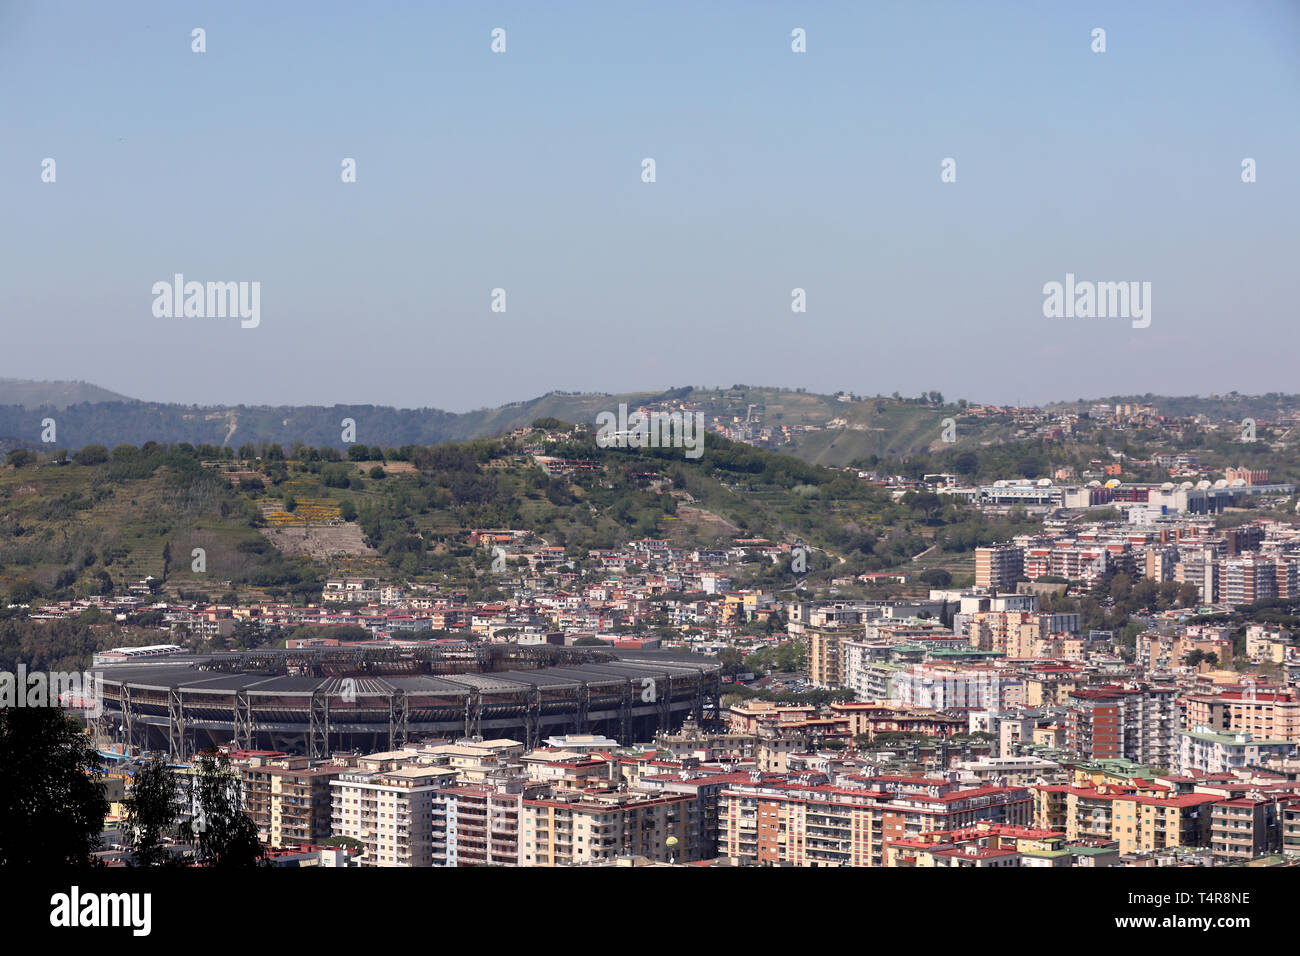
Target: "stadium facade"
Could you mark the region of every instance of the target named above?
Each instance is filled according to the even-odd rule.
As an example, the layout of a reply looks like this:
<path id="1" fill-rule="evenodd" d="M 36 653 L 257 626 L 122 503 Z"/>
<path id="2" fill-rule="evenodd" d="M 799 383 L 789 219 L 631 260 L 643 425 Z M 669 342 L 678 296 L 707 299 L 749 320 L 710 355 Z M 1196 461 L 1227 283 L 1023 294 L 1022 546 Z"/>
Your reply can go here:
<path id="1" fill-rule="evenodd" d="M 409 740 L 432 737 L 510 737 L 536 747 L 548 734 L 601 733 L 624 744 L 651 739 L 658 730 L 675 730 L 688 716 L 705 723 L 717 716 L 721 686 L 721 667 L 714 659 L 665 652 L 500 644 L 458 644 L 387 647 L 373 645 L 168 656 L 152 661 L 127 661 L 96 669 L 103 676 L 102 714 L 93 721 L 100 737 L 184 759 L 213 746 L 231 744 L 240 749 L 284 751 L 323 759 L 335 752 L 397 750 Z"/>

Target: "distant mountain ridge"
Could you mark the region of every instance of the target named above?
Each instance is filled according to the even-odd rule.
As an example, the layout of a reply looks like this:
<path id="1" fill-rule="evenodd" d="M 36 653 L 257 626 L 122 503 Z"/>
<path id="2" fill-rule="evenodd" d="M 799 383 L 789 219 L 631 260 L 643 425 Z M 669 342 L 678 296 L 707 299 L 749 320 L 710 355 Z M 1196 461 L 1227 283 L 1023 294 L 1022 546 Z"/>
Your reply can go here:
<path id="1" fill-rule="evenodd" d="M 1262 421 L 1281 421 L 1300 412 L 1300 396 L 1283 393 L 1271 393 L 1255 396 L 1231 392 L 1224 394 L 1212 394 L 1208 396 L 1159 396 L 1151 394 L 1107 397 L 1095 399 L 1052 403 L 1043 407 L 1052 410 L 1086 410 L 1094 404 L 1123 405 L 1153 405 L 1163 415 L 1173 417 L 1190 417 L 1203 416 L 1212 420 L 1226 420 L 1252 417 Z"/>
<path id="2" fill-rule="evenodd" d="M 616 411 L 617 406 L 687 402 L 730 424 L 752 422 L 776 435 L 774 449 L 816 464 L 839 466 L 874 456 L 901 456 L 939 449 L 945 421 L 956 420 L 957 446 L 979 446 L 1015 440 L 1017 431 L 1007 416 L 978 416 L 932 392 L 919 398 L 823 395 L 797 390 L 741 385 L 724 388 L 673 388 L 665 391 L 616 394 L 552 392 L 531 400 L 463 413 L 369 405 L 297 406 L 192 406 L 135 400 L 84 382 L 36 382 L 0 378 L 0 448 L 39 445 L 45 417 L 56 419 L 56 447 L 74 449 L 89 444 L 142 444 L 149 441 L 238 446 L 247 443 L 276 442 L 288 449 L 295 443 L 343 448 L 344 419 L 355 421 L 355 442 L 386 447 L 433 444 L 499 435 L 542 418 L 591 423 L 601 411 Z M 1151 395 L 1058 403 L 1047 408 L 1085 410 L 1093 404 L 1141 403 L 1154 405 L 1164 415 L 1206 415 L 1218 421 L 1248 417 L 1275 421 L 1300 414 L 1300 396 L 1273 394 L 1265 396 L 1164 397 Z"/>
<path id="3" fill-rule="evenodd" d="M 61 408 L 76 404 L 135 400 L 87 382 L 80 381 L 66 382 L 62 381 L 48 382 L 17 379 L 0 378 L 0 405 L 18 405 L 30 408 L 48 407 Z"/>

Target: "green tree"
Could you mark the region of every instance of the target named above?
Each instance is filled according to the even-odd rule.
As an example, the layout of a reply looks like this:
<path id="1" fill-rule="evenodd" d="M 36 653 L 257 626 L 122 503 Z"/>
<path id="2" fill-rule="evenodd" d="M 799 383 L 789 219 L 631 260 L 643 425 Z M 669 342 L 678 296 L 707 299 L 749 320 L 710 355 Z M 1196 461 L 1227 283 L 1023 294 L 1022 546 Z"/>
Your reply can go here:
<path id="1" fill-rule="evenodd" d="M 90 466 L 101 464 L 109 460 L 109 451 L 104 445 L 87 445 L 78 451 L 73 460 L 79 465 Z"/>
<path id="2" fill-rule="evenodd" d="M 719 652 L 718 659 L 722 667 L 723 674 L 729 677 L 733 677 L 742 670 L 744 662 L 743 653 L 735 648 L 728 647 Z"/>
<path id="3" fill-rule="evenodd" d="M 258 839 L 256 826 L 242 808 L 242 789 L 240 777 L 232 768 L 226 754 L 212 752 L 199 755 L 196 764 L 197 774 L 192 784 L 197 806 L 194 819 L 182 827 L 197 841 L 197 859 L 200 865 L 215 868 L 247 868 L 266 864 L 265 852 Z"/>
<path id="4" fill-rule="evenodd" d="M 1156 605 L 1159 598 L 1160 590 L 1158 583 L 1148 577 L 1142 577 L 1133 586 L 1130 600 L 1134 607 L 1138 609 L 1150 608 Z"/>
<path id="5" fill-rule="evenodd" d="M 917 578 L 924 583 L 936 588 L 946 588 L 950 586 L 952 581 L 951 573 L 944 569 L 935 568 L 922 571 Z"/>
<path id="6" fill-rule="evenodd" d="M 133 779 L 131 790 L 124 802 L 127 812 L 127 829 L 132 835 L 137 866 L 158 866 L 168 861 L 169 855 L 161 837 L 173 831 L 178 816 L 176 776 L 163 756 L 157 754 Z"/>
<path id="7" fill-rule="evenodd" d="M 235 622 L 230 637 L 230 642 L 234 648 L 242 650 L 251 650 L 260 646 L 266 641 L 259 621 L 245 619 Z"/>
<path id="8" fill-rule="evenodd" d="M 109 806 L 99 775 L 101 768 L 100 759 L 76 721 L 55 707 L 4 707 L 0 709 L 0 866 L 15 867 L 85 866 L 91 863 Z"/>
<path id="9" fill-rule="evenodd" d="M 28 604 L 40 595 L 40 591 L 30 580 L 22 579 L 11 585 L 8 595 L 8 602 L 12 604 Z"/>
<path id="10" fill-rule="evenodd" d="M 944 506 L 943 499 L 935 493 L 926 491 L 918 492 L 910 491 L 903 495 L 901 502 L 904 506 L 922 515 L 927 522 L 932 521 L 941 514 Z"/>

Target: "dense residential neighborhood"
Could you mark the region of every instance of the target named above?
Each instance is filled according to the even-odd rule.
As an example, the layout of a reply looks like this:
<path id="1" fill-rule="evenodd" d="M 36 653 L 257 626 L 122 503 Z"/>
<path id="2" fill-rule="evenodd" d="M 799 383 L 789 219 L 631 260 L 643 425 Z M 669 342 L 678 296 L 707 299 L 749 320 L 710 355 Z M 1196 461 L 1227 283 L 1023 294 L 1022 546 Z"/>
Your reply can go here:
<path id="1" fill-rule="evenodd" d="M 171 679 L 176 667 L 207 670 L 212 654 L 257 655 L 273 635 L 290 673 L 313 673 L 310 654 L 381 652 L 410 660 L 434 659 L 451 685 L 471 679 L 445 662 L 472 659 L 486 648 L 607 649 L 631 669 L 663 660 L 697 660 L 722 681 L 686 713 L 642 740 L 621 732 L 634 725 L 572 721 L 512 738 L 478 733 L 392 736 L 388 750 L 347 749 L 343 736 L 280 736 L 284 749 L 261 749 L 212 723 L 206 738 L 226 759 L 269 859 L 277 866 L 598 866 L 641 865 L 935 867 L 1127 867 L 1285 864 L 1300 853 L 1300 651 L 1294 626 L 1244 620 L 1242 610 L 1297 604 L 1300 525 L 1282 513 L 1221 527 L 1212 515 L 1152 508 L 1109 495 L 1092 509 L 1043 512 L 1040 531 L 973 550 L 967 586 L 920 587 L 904 569 L 827 582 L 830 591 L 893 588 L 893 597 L 801 596 L 788 585 L 771 591 L 741 586 L 748 562 L 790 567 L 801 545 L 742 535 L 712 547 L 680 546 L 665 538 L 639 538 L 577 556 L 523 528 L 468 529 L 464 540 L 499 557 L 492 600 L 470 600 L 464 590 L 393 576 L 326 578 L 317 601 L 177 602 L 150 578 L 125 587 L 125 594 L 46 602 L 25 610 L 31 621 L 86 620 L 142 625 L 153 641 L 100 650 L 92 662 L 110 680 L 124 672 L 139 686 Z M 107 825 L 124 823 L 123 799 L 151 750 L 165 744 L 185 813 L 192 808 L 194 742 L 174 726 L 160 737 L 145 725 L 149 708 L 120 691 L 105 695 L 110 709 L 91 721 L 114 794 Z M 1097 612 L 1073 594 L 1102 606 L 1126 601 L 1134 610 L 1120 632 L 1087 625 Z M 168 717 L 197 732 L 185 702 Z M 108 861 L 130 860 L 130 850 L 105 850 Z"/>

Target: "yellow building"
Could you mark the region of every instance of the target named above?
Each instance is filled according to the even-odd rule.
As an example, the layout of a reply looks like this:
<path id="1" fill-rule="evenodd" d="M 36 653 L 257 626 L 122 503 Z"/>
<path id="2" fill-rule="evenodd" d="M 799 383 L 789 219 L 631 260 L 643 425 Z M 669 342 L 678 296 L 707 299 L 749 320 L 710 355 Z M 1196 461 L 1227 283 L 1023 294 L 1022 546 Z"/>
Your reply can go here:
<path id="1" fill-rule="evenodd" d="M 1188 794 L 1177 797 L 1165 797 L 1137 796 L 1118 798 L 1114 801 L 1113 836 L 1119 843 L 1121 853 L 1154 851 L 1176 846 L 1202 846 L 1208 843 L 1211 820 L 1211 805 L 1222 798 L 1206 794 Z"/>
<path id="2" fill-rule="evenodd" d="M 1032 675 L 1026 679 L 1026 705 L 1035 708 L 1054 706 L 1066 706 L 1070 695 L 1080 686 L 1078 680 L 1070 676 L 1053 674 L 1044 676 Z"/>
<path id="3" fill-rule="evenodd" d="M 813 628 L 807 628 L 805 634 L 808 644 L 808 668 L 811 681 L 817 686 L 834 688 L 843 686 L 845 678 L 845 655 L 842 648 L 842 643 L 854 639 L 855 635 L 845 630 Z"/>
<path id="4" fill-rule="evenodd" d="M 1189 695 L 1185 700 L 1185 727 L 1189 729 L 1203 727 L 1219 733 L 1246 733 L 1258 738 L 1300 741 L 1300 701 L 1289 691 L 1247 691 L 1230 691 L 1216 695 Z"/>
<path id="5" fill-rule="evenodd" d="M 1065 724 L 1055 723 L 1042 727 L 1036 727 L 1033 731 L 1033 745 L 1055 749 L 1062 749 L 1066 746 L 1068 733 Z"/>
<path id="6" fill-rule="evenodd" d="M 1221 798 L 1208 794 L 1187 794 L 1176 796 L 1158 796 L 1147 793 L 1127 792 L 1103 786 L 1098 788 L 1046 784 L 1031 788 L 1034 796 L 1035 826 L 1063 830 L 1068 841 L 1095 840 L 1117 841 L 1121 853 L 1160 850 L 1176 846 L 1201 846 L 1206 844 L 1210 830 L 1210 807 Z"/>
<path id="7" fill-rule="evenodd" d="M 618 857 L 632 855 L 658 861 L 690 862 L 700 859 L 700 806 L 695 794 L 657 796 L 625 793 L 559 793 L 548 799 L 524 799 L 521 809 L 519 866 L 538 867 L 576 865 L 613 860 Z"/>

